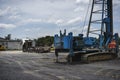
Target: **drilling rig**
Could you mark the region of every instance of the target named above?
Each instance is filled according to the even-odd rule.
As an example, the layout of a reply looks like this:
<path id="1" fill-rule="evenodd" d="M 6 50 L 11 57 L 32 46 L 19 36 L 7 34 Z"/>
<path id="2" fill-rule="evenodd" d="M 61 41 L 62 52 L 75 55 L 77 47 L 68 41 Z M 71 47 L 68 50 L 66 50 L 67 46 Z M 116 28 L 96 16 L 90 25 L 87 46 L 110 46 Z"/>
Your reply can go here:
<path id="1" fill-rule="evenodd" d="M 79 34 L 78 36 L 73 36 L 73 33 L 71 32 L 66 35 L 66 31 L 65 29 L 63 35 L 61 31 L 60 30 L 60 35 L 56 34 L 54 37 L 54 42 L 55 50 L 56 60 L 58 63 L 58 58 L 59 54 L 57 53 L 62 52 L 69 52 L 68 57 L 67 55 L 67 60 L 68 62 L 79 61 L 87 62 L 98 61 L 104 60 L 115 59 L 118 55 L 119 50 L 118 39 L 118 33 L 113 34 L 113 4 L 112 0 L 92 0 L 91 5 L 90 15 L 88 23 L 88 27 L 86 37 L 83 36 L 83 34 Z M 98 38 L 94 37 L 91 37 L 91 34 L 94 34 L 98 36 Z M 93 31 L 92 28 L 94 24 L 95 29 Z M 99 19 L 94 18 L 94 17 L 98 17 L 99 15 Z M 96 7 L 99 7 L 97 10 Z"/>

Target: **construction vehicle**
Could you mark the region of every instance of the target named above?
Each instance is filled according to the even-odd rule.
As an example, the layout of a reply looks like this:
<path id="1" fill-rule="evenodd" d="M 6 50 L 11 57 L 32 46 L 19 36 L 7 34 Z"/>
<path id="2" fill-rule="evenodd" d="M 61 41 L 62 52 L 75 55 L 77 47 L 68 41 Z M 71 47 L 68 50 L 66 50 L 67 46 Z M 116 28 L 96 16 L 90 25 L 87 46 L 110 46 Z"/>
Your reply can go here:
<path id="1" fill-rule="evenodd" d="M 34 48 L 32 43 L 34 42 L 31 40 L 25 40 L 25 41 L 22 48 L 23 52 L 28 52 L 33 51 L 33 47 Z"/>
<path id="2" fill-rule="evenodd" d="M 22 48 L 23 52 L 32 52 L 41 53 L 46 52 L 50 52 L 50 47 L 48 46 L 36 46 L 35 43 L 36 45 L 35 41 L 31 40 L 25 40 L 24 44 L 23 45 L 23 50 Z"/>
<path id="3" fill-rule="evenodd" d="M 34 51 L 37 53 L 43 53 L 50 52 L 50 47 L 48 46 L 37 46 L 39 47 L 35 47 Z"/>
<path id="4" fill-rule="evenodd" d="M 50 48 L 50 52 L 54 52 L 55 50 L 54 44 L 52 44 Z"/>
<path id="5" fill-rule="evenodd" d="M 56 34 L 54 37 L 54 44 L 55 48 L 56 62 L 58 62 L 58 53 L 61 52 L 69 52 L 68 57 L 67 55 L 67 60 L 68 62 L 79 61 L 88 62 L 97 61 L 113 59 L 117 57 L 118 55 L 119 50 L 118 39 L 118 33 L 113 34 L 113 9 L 112 0 L 92 0 L 90 15 L 88 26 L 87 33 L 86 37 L 85 38 L 83 34 L 79 34 L 78 36 L 73 36 L 73 33 L 71 32 L 66 35 L 66 31 L 65 29 L 63 35 L 61 31 L 60 30 L 60 35 Z M 98 36 L 98 38 L 94 37 L 91 37 L 91 34 L 97 34 Z M 92 30 L 92 28 L 93 26 L 100 30 Z M 96 17 L 101 18 L 96 20 Z M 98 11 L 97 8 L 95 7 L 99 7 Z"/>
<path id="6" fill-rule="evenodd" d="M 0 45 L 0 51 L 3 51 L 7 49 L 2 45 Z"/>

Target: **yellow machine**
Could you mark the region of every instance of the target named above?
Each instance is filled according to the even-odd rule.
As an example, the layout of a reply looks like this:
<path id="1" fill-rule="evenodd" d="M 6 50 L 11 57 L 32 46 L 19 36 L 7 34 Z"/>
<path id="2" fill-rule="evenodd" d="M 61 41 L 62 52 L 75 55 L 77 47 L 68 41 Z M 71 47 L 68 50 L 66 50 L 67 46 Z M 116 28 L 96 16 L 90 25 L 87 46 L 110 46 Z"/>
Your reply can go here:
<path id="1" fill-rule="evenodd" d="M 6 48 L 2 45 L 0 45 L 0 51 L 4 51 L 5 49 Z"/>

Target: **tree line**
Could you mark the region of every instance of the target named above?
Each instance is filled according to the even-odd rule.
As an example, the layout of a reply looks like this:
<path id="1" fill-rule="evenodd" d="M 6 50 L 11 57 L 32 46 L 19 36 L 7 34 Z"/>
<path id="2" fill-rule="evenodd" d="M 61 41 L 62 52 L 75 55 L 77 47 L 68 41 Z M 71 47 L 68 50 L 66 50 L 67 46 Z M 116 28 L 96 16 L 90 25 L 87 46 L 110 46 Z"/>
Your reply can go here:
<path id="1" fill-rule="evenodd" d="M 52 36 L 47 36 L 43 37 L 40 38 L 36 39 L 35 38 L 36 46 L 51 46 L 54 42 L 54 37 Z"/>

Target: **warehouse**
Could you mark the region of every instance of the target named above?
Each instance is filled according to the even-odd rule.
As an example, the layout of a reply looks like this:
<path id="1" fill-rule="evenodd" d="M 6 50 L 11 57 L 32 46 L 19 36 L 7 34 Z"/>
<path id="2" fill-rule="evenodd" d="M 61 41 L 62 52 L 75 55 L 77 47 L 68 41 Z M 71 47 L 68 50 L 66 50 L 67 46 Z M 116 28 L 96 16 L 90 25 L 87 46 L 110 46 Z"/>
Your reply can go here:
<path id="1" fill-rule="evenodd" d="M 12 40 L 11 37 L 11 35 L 8 35 L 8 36 L 4 38 L 0 38 L 0 45 L 4 46 L 6 50 L 21 50 L 22 48 L 22 40 L 16 39 L 17 40 Z"/>

